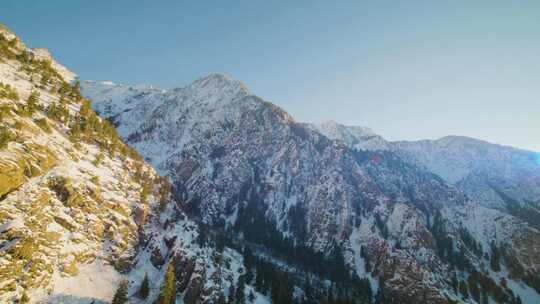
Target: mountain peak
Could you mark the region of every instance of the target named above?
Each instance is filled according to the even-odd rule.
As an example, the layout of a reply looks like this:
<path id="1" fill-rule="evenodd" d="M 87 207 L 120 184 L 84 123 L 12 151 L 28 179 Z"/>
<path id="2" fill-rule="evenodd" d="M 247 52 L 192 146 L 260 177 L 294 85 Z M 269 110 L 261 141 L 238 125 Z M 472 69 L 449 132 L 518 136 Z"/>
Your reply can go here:
<path id="1" fill-rule="evenodd" d="M 208 92 L 223 91 L 235 94 L 235 95 L 240 93 L 246 95 L 251 95 L 251 94 L 245 85 L 241 82 L 233 79 L 223 74 L 213 73 L 198 79 L 192 83 L 189 87 L 190 88 L 205 92 L 206 91 Z"/>
<path id="2" fill-rule="evenodd" d="M 354 133 L 354 135 L 359 136 L 373 136 L 377 134 L 371 129 L 367 127 L 361 126 L 352 126 L 341 124 L 333 120 L 329 120 L 320 124 L 321 127 L 325 129 L 331 129 L 342 132 L 350 133 Z"/>

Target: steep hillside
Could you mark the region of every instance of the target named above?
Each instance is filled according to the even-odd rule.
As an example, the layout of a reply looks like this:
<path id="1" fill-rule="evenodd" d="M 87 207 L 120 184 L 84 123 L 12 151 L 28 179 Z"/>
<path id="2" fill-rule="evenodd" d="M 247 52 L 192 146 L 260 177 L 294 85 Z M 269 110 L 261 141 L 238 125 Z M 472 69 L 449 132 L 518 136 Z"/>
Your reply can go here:
<path id="1" fill-rule="evenodd" d="M 172 281 L 178 292 L 178 297 L 189 303 L 200 301 L 217 302 L 237 281 L 242 268 L 242 256 L 233 250 L 215 247 L 200 231 L 197 225 L 185 216 L 182 203 L 171 196 L 169 180 L 160 176 L 140 158 L 137 152 L 124 144 L 110 123 L 98 117 L 90 106 L 90 102 L 80 96 L 78 82 L 68 83 L 76 75 L 54 61 L 46 50 L 33 50 L 26 47 L 13 33 L 2 27 L 0 31 L 0 303 L 109 303 L 122 282 L 126 282 L 131 304 L 153 302 L 161 293 L 167 270 L 172 271 Z M 146 273 L 150 280 L 144 297 L 139 290 Z"/>
<path id="2" fill-rule="evenodd" d="M 93 99 L 96 111 L 116 124 L 120 135 L 161 173 L 171 178 L 175 192 L 184 198 L 191 213 L 236 244 L 248 245 L 260 257 L 272 260 L 302 278 L 308 273 L 333 281 L 332 288 L 321 287 L 323 293 L 311 298 L 302 279 L 295 282 L 307 299 L 317 302 L 340 289 L 338 299 L 353 297 L 354 277 L 370 281 L 376 301 L 448 303 L 452 301 L 471 302 L 490 299 L 500 302 L 519 301 L 515 294 L 539 296 L 522 282 L 535 286 L 540 263 L 534 256 L 540 251 L 534 240 L 539 238 L 538 231 L 518 218 L 495 209 L 486 208 L 425 167 L 393 151 L 375 151 L 355 150 L 314 126 L 298 123 L 283 110 L 253 95 L 240 83 L 221 75 L 209 75 L 186 87 L 167 90 L 141 86 L 135 87 L 105 83 L 83 82 L 83 94 Z M 387 142 L 364 127 L 348 131 L 348 139 L 374 147 Z M 518 270 L 499 272 L 500 263 Z M 492 262 L 495 272 L 489 271 Z M 508 245 L 517 245 L 518 251 Z"/>

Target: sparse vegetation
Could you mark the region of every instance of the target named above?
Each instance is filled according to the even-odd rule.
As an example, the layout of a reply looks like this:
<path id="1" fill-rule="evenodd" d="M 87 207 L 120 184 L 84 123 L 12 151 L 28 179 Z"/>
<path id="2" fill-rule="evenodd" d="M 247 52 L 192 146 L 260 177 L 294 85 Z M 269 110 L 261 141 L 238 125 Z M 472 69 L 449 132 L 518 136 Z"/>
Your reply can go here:
<path id="1" fill-rule="evenodd" d="M 22 260 L 27 260 L 31 259 L 32 256 L 37 248 L 37 246 L 31 239 L 27 238 L 22 240 L 12 249 L 11 254 L 16 258 Z"/>
<path id="2" fill-rule="evenodd" d="M 3 122 L 5 118 L 11 115 L 12 106 L 11 106 L 7 104 L 3 104 L 1 105 L 0 106 L 0 122 Z"/>
<path id="3" fill-rule="evenodd" d="M 38 91 L 33 91 L 29 96 L 27 100 L 27 102 L 24 108 L 24 114 L 27 116 L 32 116 L 39 108 L 40 110 L 39 103 L 39 97 L 40 95 Z"/>
<path id="4" fill-rule="evenodd" d="M 102 153 L 100 152 L 98 152 L 95 157 L 94 161 L 92 162 L 94 166 L 99 166 L 103 160 L 104 157 Z"/>
<path id="5" fill-rule="evenodd" d="M 14 101 L 19 101 L 19 99 L 20 99 L 18 94 L 17 91 L 8 84 L 3 84 L 5 83 L 0 82 L 0 98 L 5 98 Z"/>
<path id="6" fill-rule="evenodd" d="M 8 143 L 14 140 L 15 140 L 16 136 L 13 132 L 10 131 L 7 127 L 1 126 L 0 127 L 0 149 L 5 149 L 3 148 L 7 147 Z"/>
<path id="7" fill-rule="evenodd" d="M 42 119 L 37 119 L 33 121 L 43 130 L 43 131 L 47 133 L 51 133 L 52 131 L 52 130 L 47 121 L 45 118 L 40 118 Z"/>

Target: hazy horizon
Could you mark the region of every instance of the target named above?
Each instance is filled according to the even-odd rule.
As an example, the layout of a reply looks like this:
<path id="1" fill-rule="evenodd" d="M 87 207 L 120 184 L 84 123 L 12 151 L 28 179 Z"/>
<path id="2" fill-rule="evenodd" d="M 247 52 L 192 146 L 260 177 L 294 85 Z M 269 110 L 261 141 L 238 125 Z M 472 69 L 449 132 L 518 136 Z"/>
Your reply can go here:
<path id="1" fill-rule="evenodd" d="M 47 47 L 58 61 L 79 75 L 82 80 L 109 81 L 126 84 L 149 84 L 166 88 L 184 86 L 198 78 L 213 73 L 221 73 L 244 83 L 252 93 L 278 105 L 290 113 L 297 121 L 318 123 L 331 120 L 344 124 L 369 127 L 388 140 L 435 139 L 451 135 L 472 137 L 494 143 L 540 152 L 540 85 L 540 39 L 540 3 L 533 1 L 510 3 L 499 1 L 471 3 L 463 1 L 448 3 L 394 3 L 387 1 L 372 3 L 349 1 L 335 5 L 320 1 L 281 3 L 249 2 L 200 4 L 178 1 L 166 1 L 157 6 L 149 2 L 73 3 L 68 1 L 26 2 L 8 0 L 1 4 L 0 19 L 31 47 Z"/>

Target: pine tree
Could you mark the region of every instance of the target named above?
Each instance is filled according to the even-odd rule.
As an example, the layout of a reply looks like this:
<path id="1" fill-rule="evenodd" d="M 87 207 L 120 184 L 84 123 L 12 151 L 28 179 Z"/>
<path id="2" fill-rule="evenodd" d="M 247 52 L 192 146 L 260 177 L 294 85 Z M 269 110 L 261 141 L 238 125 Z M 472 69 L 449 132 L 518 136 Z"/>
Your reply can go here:
<path id="1" fill-rule="evenodd" d="M 455 274 L 456 273 L 453 273 L 451 279 L 452 287 L 454 292 L 457 293 L 458 291 L 459 283 Z"/>
<path id="2" fill-rule="evenodd" d="M 29 303 L 30 300 L 26 292 L 24 292 L 19 302 L 21 304 Z"/>
<path id="3" fill-rule="evenodd" d="M 146 273 L 142 282 L 139 290 L 139 294 L 140 298 L 145 299 L 148 297 L 149 293 L 149 281 L 148 276 Z"/>
<path id="4" fill-rule="evenodd" d="M 80 139 L 81 131 L 81 123 L 79 118 L 77 117 L 73 123 L 70 132 L 70 137 L 73 141 L 77 141 Z"/>
<path id="5" fill-rule="evenodd" d="M 258 292 L 262 292 L 264 285 L 263 279 L 262 268 L 259 264 L 257 264 L 256 269 L 256 275 L 254 287 Z"/>
<path id="6" fill-rule="evenodd" d="M 238 281 L 238 285 L 236 291 L 236 303 L 239 304 L 244 304 L 245 302 L 245 277 L 244 275 L 240 275 Z"/>
<path id="7" fill-rule="evenodd" d="M 52 102 L 47 109 L 47 111 L 46 113 L 49 118 L 54 119 L 58 119 L 59 117 L 59 110 L 55 102 Z"/>
<path id="8" fill-rule="evenodd" d="M 40 76 L 42 76 L 40 82 L 42 87 L 43 87 L 47 86 L 50 80 L 50 75 L 47 71 L 43 71 L 42 75 Z"/>
<path id="9" fill-rule="evenodd" d="M 234 304 L 235 302 L 235 291 L 236 289 L 233 283 L 230 284 L 228 295 L 228 299 L 227 303 L 230 304 Z"/>
<path id="10" fill-rule="evenodd" d="M 255 293 L 254 295 L 253 291 L 252 289 L 249 293 L 248 297 L 249 303 L 253 303 L 255 300 Z"/>
<path id="11" fill-rule="evenodd" d="M 72 89 L 72 96 L 77 99 L 79 99 L 81 98 L 80 87 L 80 81 L 78 80 L 76 80 Z"/>
<path id="12" fill-rule="evenodd" d="M 8 144 L 9 142 L 13 141 L 16 137 L 16 135 L 7 128 L 3 126 L 0 126 L 0 149 L 1 149 L 5 148 Z"/>
<path id="13" fill-rule="evenodd" d="M 464 299 L 468 299 L 469 295 L 467 285 L 468 284 L 464 281 L 460 281 L 459 284 L 459 289 L 461 294 L 463 298 Z"/>
<path id="14" fill-rule="evenodd" d="M 160 294 L 157 301 L 157 304 L 174 304 L 176 297 L 176 290 L 175 273 L 173 264 L 170 262 L 165 276 L 165 280 L 161 288 Z"/>
<path id="15" fill-rule="evenodd" d="M 488 292 L 482 291 L 482 295 L 480 301 L 481 304 L 488 304 L 489 302 L 489 297 L 487 293 Z"/>
<path id="16" fill-rule="evenodd" d="M 501 270 L 500 265 L 500 252 L 496 245 L 493 242 L 491 245 L 492 253 L 490 261 L 490 264 L 492 271 L 497 272 L 498 272 Z"/>
<path id="17" fill-rule="evenodd" d="M 227 303 L 224 295 L 222 292 L 220 292 L 218 297 L 217 304 L 225 304 Z"/>
<path id="18" fill-rule="evenodd" d="M 103 160 L 104 157 L 102 153 L 100 152 L 98 152 L 95 156 L 95 158 L 93 162 L 92 162 L 95 166 L 99 166 Z"/>
<path id="19" fill-rule="evenodd" d="M 26 109 L 26 114 L 31 116 L 39 107 L 38 103 L 39 97 L 40 95 L 38 91 L 32 91 L 27 100 Z"/>
<path id="20" fill-rule="evenodd" d="M 470 275 L 468 279 L 469 290 L 472 297 L 476 302 L 480 302 L 480 290 L 478 286 L 476 281 L 476 277 L 472 275 Z"/>
<path id="21" fill-rule="evenodd" d="M 123 304 L 127 302 L 127 297 L 128 285 L 127 281 L 122 281 L 119 285 L 119 286 L 113 298 L 112 303 L 113 304 Z"/>

